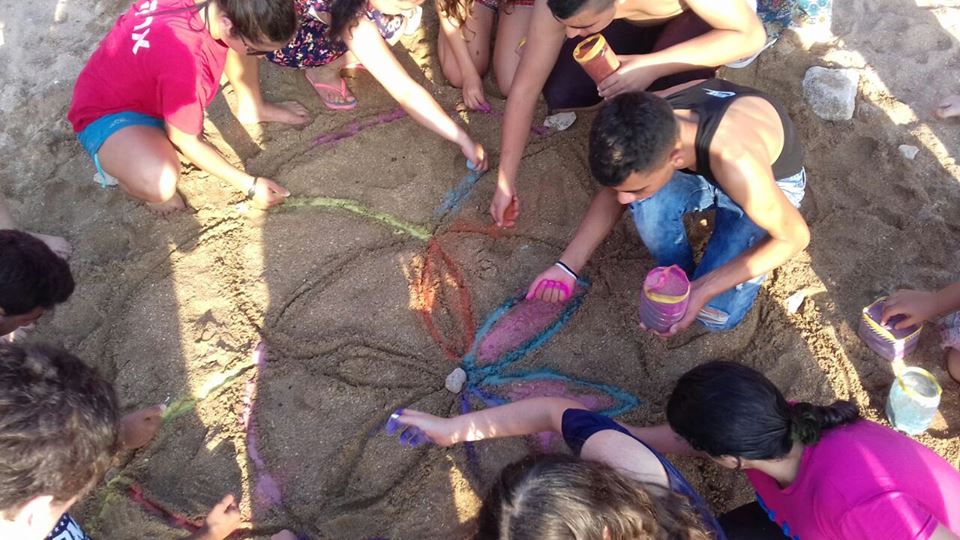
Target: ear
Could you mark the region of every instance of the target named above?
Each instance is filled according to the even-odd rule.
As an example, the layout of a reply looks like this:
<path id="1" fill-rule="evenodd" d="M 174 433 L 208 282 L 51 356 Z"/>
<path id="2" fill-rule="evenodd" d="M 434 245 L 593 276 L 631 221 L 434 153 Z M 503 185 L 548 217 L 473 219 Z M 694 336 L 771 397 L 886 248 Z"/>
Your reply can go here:
<path id="1" fill-rule="evenodd" d="M 677 170 L 685 168 L 687 164 L 684 161 L 683 155 L 680 143 L 678 139 L 678 142 L 674 149 L 670 152 L 668 160 L 672 167 Z"/>
<path id="2" fill-rule="evenodd" d="M 717 463 L 721 466 L 728 469 L 736 470 L 740 466 L 741 460 L 738 460 L 736 456 L 723 455 L 718 457 L 711 457 L 712 460 Z"/>
<path id="3" fill-rule="evenodd" d="M 58 510 L 59 505 L 55 504 L 52 495 L 41 495 L 33 498 L 23 505 L 14 513 L 13 520 L 18 526 L 24 530 L 51 530 L 63 512 Z"/>
<path id="4" fill-rule="evenodd" d="M 226 15 L 222 14 L 218 18 L 219 34 L 221 39 L 225 36 L 233 36 L 232 27 L 233 29 L 233 23 Z"/>

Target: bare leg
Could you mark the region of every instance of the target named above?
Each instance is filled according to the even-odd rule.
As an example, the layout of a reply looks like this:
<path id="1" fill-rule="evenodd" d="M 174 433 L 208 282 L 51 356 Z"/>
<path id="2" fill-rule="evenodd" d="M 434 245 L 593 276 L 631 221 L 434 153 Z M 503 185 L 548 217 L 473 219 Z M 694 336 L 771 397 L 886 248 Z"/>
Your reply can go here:
<path id="1" fill-rule="evenodd" d="M 307 80 L 315 89 L 323 101 L 337 105 L 345 105 L 357 100 L 348 88 L 345 95 L 341 95 L 339 91 L 333 89 L 340 89 L 342 78 L 339 71 L 345 66 L 348 59 L 346 54 L 341 56 L 332 62 L 326 65 L 307 69 L 304 73 Z M 317 84 L 327 85 L 319 88 Z"/>
<path id="2" fill-rule="evenodd" d="M 946 98 L 940 103 L 933 113 L 939 118 L 944 119 L 956 116 L 960 116 L 960 96 L 954 95 Z"/>
<path id="3" fill-rule="evenodd" d="M 121 417 L 119 429 L 120 441 L 124 448 L 129 450 L 141 448 L 152 440 L 162 423 L 162 415 L 166 408 L 164 405 L 156 405 L 138 410 Z"/>
<path id="4" fill-rule="evenodd" d="M 960 383 L 960 350 L 951 347 L 946 349 L 946 364 L 948 373 L 955 382 Z"/>
<path id="5" fill-rule="evenodd" d="M 164 215 L 186 208 L 185 203 L 177 191 L 180 171 L 180 166 L 175 149 L 164 132 L 154 127 L 141 125 L 134 125 L 122 128 L 110 136 L 100 148 L 98 155 L 101 166 L 109 174 L 117 179 L 122 190 L 131 196 L 145 202 L 157 214 Z"/>
<path id="6" fill-rule="evenodd" d="M 55 254 L 64 259 L 68 259 L 72 253 L 72 247 L 63 237 L 42 234 L 29 231 L 24 231 L 45 243 Z M 17 229 L 16 224 L 12 218 L 6 200 L 0 195 L 0 230 L 5 229 Z"/>
<path id="7" fill-rule="evenodd" d="M 499 88 L 504 97 L 508 96 L 521 56 L 522 50 L 519 46 L 522 40 L 526 37 L 533 12 L 532 8 L 517 6 L 509 13 L 501 13 L 498 25 L 496 43 L 494 54 L 494 73 Z"/>
<path id="8" fill-rule="evenodd" d="M 309 119 L 309 111 L 296 101 L 287 101 L 275 103 L 264 102 L 259 81 L 259 58 L 255 56 L 245 55 L 229 49 L 224 71 L 230 83 L 236 91 L 238 104 L 236 117 L 242 124 L 250 124 L 262 122 L 275 122 L 294 125 L 306 123 Z"/>
<path id="9" fill-rule="evenodd" d="M 461 31 L 464 40 L 477 73 L 482 78 L 488 69 L 490 57 L 490 43 L 494 17 L 494 13 L 489 9 L 483 6 L 474 4 L 474 8 Z M 447 37 L 442 30 L 438 34 L 438 54 L 444 76 L 452 87 L 463 88 L 463 75 L 457 58 Z"/>

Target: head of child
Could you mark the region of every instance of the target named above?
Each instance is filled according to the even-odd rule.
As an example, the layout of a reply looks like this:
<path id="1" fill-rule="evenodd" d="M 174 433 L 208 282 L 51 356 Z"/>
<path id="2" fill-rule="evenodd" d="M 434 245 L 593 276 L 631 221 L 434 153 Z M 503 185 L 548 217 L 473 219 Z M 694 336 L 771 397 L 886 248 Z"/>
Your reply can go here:
<path id="1" fill-rule="evenodd" d="M 485 499 L 479 517 L 478 539 L 531 540 L 535 539 L 558 540 L 564 539 L 631 540 L 667 538 L 705 540 L 711 537 L 705 532 L 696 512 L 686 499 L 663 488 L 631 480 L 605 464 L 560 454 L 549 454 L 528 457 L 505 468 Z"/>
<path id="2" fill-rule="evenodd" d="M 20 327 L 29 325 L 41 317 L 44 312 L 65 301 L 72 294 L 75 285 L 68 264 L 41 241 L 26 233 L 14 230 L 0 230 L 0 336 L 6 335 Z"/>
<path id="3" fill-rule="evenodd" d="M 358 20 L 366 10 L 368 5 L 383 15 L 398 15 L 406 13 L 414 8 L 423 4 L 426 0 L 333 0 L 329 5 L 331 21 L 329 33 L 334 36 L 342 36 L 356 25 Z M 441 3 L 441 11 L 445 11 L 449 3 Z"/>
<path id="4" fill-rule="evenodd" d="M 647 92 L 621 94 L 605 102 L 592 124 L 589 147 L 589 162 L 592 173 L 598 182 L 617 191 L 619 203 L 626 204 L 643 200 L 652 196 L 668 183 L 676 170 L 684 167 L 679 136 L 679 127 L 671 107 L 663 98 Z"/>
<path id="5" fill-rule="evenodd" d="M 101 478 L 111 461 L 117 447 L 117 402 L 112 386 L 93 369 L 72 355 L 56 348 L 0 344 L 0 538 L 15 538 L 24 540 L 43 539 L 52 530 L 63 513 Z"/>
<path id="6" fill-rule="evenodd" d="M 585 37 L 602 31 L 614 20 L 617 10 L 617 6 L 625 0 L 548 0 L 547 4 L 554 17 L 565 25 L 566 34 L 569 39 L 579 36 Z"/>
<path id="7" fill-rule="evenodd" d="M 667 417 L 671 428 L 695 449 L 706 453 L 722 466 L 733 469 L 751 468 L 755 462 L 781 459 L 790 454 L 796 445 L 809 446 L 817 443 L 826 430 L 856 421 L 859 417 L 858 407 L 849 401 L 838 401 L 827 407 L 803 402 L 789 403 L 775 385 L 758 371 L 734 362 L 714 361 L 699 366 L 689 371 L 680 378 L 668 402 Z"/>
<path id="8" fill-rule="evenodd" d="M 289 0 L 208 0 L 210 33 L 238 53 L 252 55 L 261 55 L 283 48 L 294 36 L 298 27 L 297 17 L 293 2 Z"/>

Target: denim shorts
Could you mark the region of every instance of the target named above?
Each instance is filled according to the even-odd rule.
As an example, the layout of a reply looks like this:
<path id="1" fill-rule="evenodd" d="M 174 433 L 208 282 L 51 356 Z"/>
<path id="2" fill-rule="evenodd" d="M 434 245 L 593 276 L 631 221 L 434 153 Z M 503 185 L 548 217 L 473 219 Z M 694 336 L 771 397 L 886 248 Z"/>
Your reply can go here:
<path id="1" fill-rule="evenodd" d="M 93 122 L 76 135 L 78 140 L 92 159 L 99 175 L 99 180 L 102 187 L 106 187 L 111 184 L 107 181 L 108 177 L 99 163 L 98 154 L 99 150 L 108 138 L 120 129 L 130 126 L 139 125 L 145 125 L 155 127 L 163 131 L 165 125 L 162 119 L 141 113 L 133 112 L 121 112 L 104 116 Z"/>

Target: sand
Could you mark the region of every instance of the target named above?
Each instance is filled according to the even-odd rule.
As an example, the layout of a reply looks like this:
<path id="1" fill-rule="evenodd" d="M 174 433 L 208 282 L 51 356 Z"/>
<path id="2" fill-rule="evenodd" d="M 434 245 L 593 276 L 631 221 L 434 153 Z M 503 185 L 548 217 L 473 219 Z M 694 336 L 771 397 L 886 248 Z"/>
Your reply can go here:
<path id="1" fill-rule="evenodd" d="M 210 110 L 207 133 L 230 158 L 285 184 L 297 197 L 287 208 L 265 214 L 246 209 L 224 183 L 189 168 L 181 189 L 195 212 L 160 221 L 115 190 L 103 190 L 90 181 L 94 170 L 64 120 L 74 77 L 127 1 L 61 0 L 36 4 L 5 2 L 2 10 L 0 176 L 16 217 L 28 228 L 65 236 L 76 246 L 71 265 L 79 283 L 75 296 L 42 324 L 33 339 L 62 344 L 101 369 L 114 383 L 127 410 L 171 398 L 172 414 L 151 446 L 119 459 L 109 481 L 88 495 L 76 511 L 90 533 L 99 538 L 176 538 L 226 491 L 239 494 L 249 530 L 238 537 L 263 538 L 287 526 L 313 538 L 456 538 L 468 535 L 483 493 L 502 464 L 557 440 L 495 441 L 468 449 L 402 448 L 381 429 L 390 412 L 406 405 L 445 415 L 460 411 L 460 400 L 444 388 L 444 377 L 468 355 L 478 329 L 501 304 L 521 291 L 562 250 L 594 188 L 585 164 L 589 113 L 567 131 L 536 136 L 526 150 L 519 186 L 524 210 L 515 230 L 494 235 L 486 215 L 494 174 L 470 179 L 457 150 L 395 112 L 396 105 L 366 73 L 352 83 L 361 104 L 353 114 L 324 111 L 297 73 L 264 65 L 263 84 L 268 98 L 301 100 L 317 117 L 305 128 L 243 127 L 232 117 L 229 85 Z M 573 395 L 598 408 L 628 408 L 621 420 L 639 424 L 661 423 L 668 389 L 684 371 L 708 359 L 731 358 L 763 370 L 793 400 L 857 399 L 868 418 L 882 421 L 892 369 L 855 337 L 859 310 L 878 295 L 903 285 L 934 289 L 955 279 L 960 246 L 960 172 L 954 160 L 960 144 L 956 121 L 937 121 L 929 112 L 941 96 L 960 91 L 952 74 L 958 55 L 959 9 L 897 0 L 848 0 L 835 5 L 832 40 L 815 44 L 808 34 L 789 32 L 748 69 L 724 71 L 725 77 L 766 90 L 786 102 L 808 146 L 809 187 L 801 209 L 813 232 L 811 247 L 769 276 L 754 310 L 737 330 L 717 336 L 694 330 L 664 344 L 637 331 L 640 284 L 652 261 L 624 220 L 583 273 L 591 282 L 568 319 L 536 323 L 558 330 L 538 348 L 471 379 L 485 381 L 479 390 L 513 398 L 544 393 Z M 806 68 L 816 65 L 856 68 L 862 76 L 856 114 L 850 122 L 826 123 L 806 109 L 799 87 Z M 945 387 L 939 415 L 921 441 L 956 465 L 960 464 L 960 389 L 945 376 L 937 334 L 931 326 L 908 363 L 930 369 Z M 394 49 L 400 59 L 453 112 L 460 93 L 444 85 L 433 51 L 434 22 Z M 707 463 L 681 461 L 681 467 L 719 513 L 752 499 L 744 479 Z M 499 140 L 497 115 L 459 115 L 496 158 Z M 786 311 L 786 298 L 803 289 L 813 292 L 796 313 Z M 709 230 L 701 218 L 691 219 L 692 237 L 702 244 Z M 896 149 L 902 143 L 921 148 L 914 162 L 905 160 Z M 355 130 L 357 134 L 315 147 L 316 138 Z M 266 362 L 253 364 L 254 346 L 266 343 Z M 516 382 L 510 375 L 535 373 L 539 382 Z M 564 375 L 561 383 L 543 376 L 546 369 Z M 483 406 L 475 393 L 468 406 Z"/>

